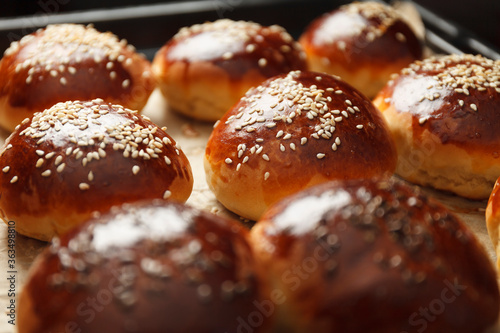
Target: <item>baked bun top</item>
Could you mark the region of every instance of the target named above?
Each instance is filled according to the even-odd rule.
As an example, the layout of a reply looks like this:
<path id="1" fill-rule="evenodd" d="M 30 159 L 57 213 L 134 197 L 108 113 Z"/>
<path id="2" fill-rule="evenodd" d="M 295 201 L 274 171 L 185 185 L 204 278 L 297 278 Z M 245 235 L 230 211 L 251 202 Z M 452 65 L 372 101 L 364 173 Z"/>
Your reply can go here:
<path id="1" fill-rule="evenodd" d="M 295 69 L 305 69 L 305 56 L 300 45 L 287 33 L 285 29 L 277 25 L 263 26 L 257 23 L 245 21 L 234 21 L 227 19 L 222 19 L 217 21 L 204 23 L 182 28 L 159 52 L 159 56 L 169 64 L 177 62 L 195 63 L 204 62 L 210 62 L 225 70 L 232 80 L 238 80 L 251 70 L 257 70 L 265 79 Z"/>
<path id="2" fill-rule="evenodd" d="M 421 45 L 414 33 L 397 11 L 390 6 L 372 1 L 350 3 L 320 17 L 311 23 L 302 37 L 315 47 L 316 52 L 332 59 L 336 57 L 341 58 L 338 54 L 344 54 L 346 58 L 351 58 L 351 61 L 346 61 L 355 71 L 358 61 L 364 64 L 370 62 L 375 66 L 379 63 L 394 62 L 395 56 L 404 57 L 408 56 L 420 58 L 422 50 Z M 331 47 L 333 43 L 337 47 Z M 389 44 L 391 48 L 387 48 Z"/>
<path id="3" fill-rule="evenodd" d="M 12 130 L 16 125 L 31 113 L 48 108 L 57 103 L 72 100 L 87 100 L 99 98 L 134 109 L 140 110 L 145 104 L 155 85 L 150 69 L 150 63 L 124 40 L 120 40 L 110 32 L 102 33 L 89 26 L 74 24 L 60 24 L 48 26 L 24 37 L 20 40 L 12 43 L 5 52 L 0 64 L 0 74 L 3 78 L 0 83 L 0 98 L 4 99 L 0 109 L 2 116 L 1 125 Z"/>
<path id="4" fill-rule="evenodd" d="M 80 329 L 84 332 L 235 332 L 238 325 L 238 316 L 245 316 L 254 309 L 253 301 L 258 299 L 258 286 L 254 277 L 254 263 L 246 237 L 246 229 L 238 223 L 179 204 L 156 201 L 114 207 L 111 213 L 98 217 L 57 239 L 38 257 L 31 270 L 30 275 L 19 300 L 19 332 L 61 332 L 71 322 L 75 330 Z"/>
<path id="5" fill-rule="evenodd" d="M 114 205 L 146 198 L 161 198 L 185 201 L 191 193 L 193 180 L 189 162 L 174 140 L 162 129 L 134 111 L 96 99 L 92 101 L 78 101 L 59 103 L 25 121 L 8 137 L 0 155 L 0 205 L 2 220 L 16 220 L 16 231 L 29 236 L 45 240 L 68 229 L 89 216 L 93 210 L 105 211 Z"/>
<path id="6" fill-rule="evenodd" d="M 494 154 L 498 157 L 500 153 L 500 132 L 496 126 L 500 121 L 500 61 L 491 60 L 479 55 L 472 55 L 464 54 L 429 58 L 422 61 L 417 61 L 404 69 L 390 81 L 377 97 L 379 108 L 384 109 L 391 106 L 398 112 L 411 114 L 413 124 L 412 129 L 416 138 L 424 132 L 428 131 L 438 137 L 443 144 L 452 144 L 468 151 L 485 153 L 489 155 Z"/>
<path id="7" fill-rule="evenodd" d="M 295 71 L 271 78 L 247 93 L 216 125 L 207 143 L 205 168 L 209 185 L 216 193 L 217 198 L 227 207 L 246 217 L 248 213 L 240 211 L 252 210 L 250 218 L 257 219 L 263 208 L 290 194 L 309 186 L 332 179 L 380 177 L 393 174 L 396 163 L 395 147 L 383 117 L 367 98 L 342 80 L 326 74 Z M 248 198 L 248 202 L 237 192 L 245 192 L 248 197 L 254 192 L 261 193 L 262 198 Z M 240 199 L 239 208 L 230 206 Z"/>
<path id="8" fill-rule="evenodd" d="M 410 63 L 422 57 L 422 44 L 412 29 L 395 9 L 385 4 L 371 1 L 365 2 L 353 2 L 321 16 L 311 22 L 299 39 L 308 57 L 308 62 L 311 70 L 325 72 L 338 75 L 372 99 L 389 79 L 391 74 L 405 67 Z"/>
<path id="9" fill-rule="evenodd" d="M 299 332 L 413 332 L 425 327 L 427 332 L 482 332 L 496 323 L 500 307 L 496 273 L 487 254 L 469 229 L 450 211 L 418 190 L 397 181 L 349 180 L 322 184 L 287 198 L 270 208 L 251 231 L 251 241 L 258 260 L 263 264 L 261 274 L 281 285 L 285 293 L 282 311 L 289 311 L 280 317 L 294 326 Z M 426 314 L 432 314 L 433 321 L 425 321 Z"/>

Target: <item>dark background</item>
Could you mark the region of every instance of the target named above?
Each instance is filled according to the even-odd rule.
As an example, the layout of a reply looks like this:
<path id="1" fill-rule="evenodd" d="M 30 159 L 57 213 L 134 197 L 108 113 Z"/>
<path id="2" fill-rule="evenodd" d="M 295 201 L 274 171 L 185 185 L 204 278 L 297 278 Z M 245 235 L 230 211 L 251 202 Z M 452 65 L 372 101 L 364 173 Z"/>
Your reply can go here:
<path id="1" fill-rule="evenodd" d="M 37 27 L 45 25 L 50 16 L 91 10 L 130 7 L 129 13 L 134 14 L 133 6 L 151 4 L 162 5 L 160 9 L 174 9 L 172 13 L 158 11 L 155 15 L 148 14 L 141 18 L 117 18 L 112 16 L 101 18 L 87 17 L 83 23 L 93 22 L 98 30 L 104 31 L 108 30 L 124 38 L 140 49 L 152 52 L 165 42 L 183 26 L 224 18 L 252 20 L 262 24 L 281 24 L 296 38 L 312 19 L 349 1 L 335 0 L 200 0 L 188 1 L 148 0 L 144 1 L 136 0 L 0 0 L 0 53 L 6 48 L 12 40 L 19 39 L 22 35 L 34 31 Z M 462 28 L 461 32 L 478 39 L 493 49 L 500 49 L 500 0 L 414 0 L 414 2 L 435 13 L 458 28 Z M 180 4 L 185 6 L 162 6 Z M 453 39 L 445 35 L 445 39 Z M 464 39 L 460 33 L 460 40 Z M 455 43 L 459 40 L 451 41 Z"/>

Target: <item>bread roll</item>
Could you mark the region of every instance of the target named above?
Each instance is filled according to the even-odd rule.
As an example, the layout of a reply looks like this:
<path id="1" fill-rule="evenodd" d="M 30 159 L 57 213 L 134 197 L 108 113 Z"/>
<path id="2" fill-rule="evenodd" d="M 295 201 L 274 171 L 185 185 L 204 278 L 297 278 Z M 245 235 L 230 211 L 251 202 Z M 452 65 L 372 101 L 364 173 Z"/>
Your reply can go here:
<path id="1" fill-rule="evenodd" d="M 268 80 L 258 87 L 249 91 L 220 121 L 209 138 L 205 154 L 204 164 L 208 184 L 219 201 L 230 210 L 246 218 L 257 220 L 267 207 L 286 196 L 310 186 L 330 180 L 379 177 L 393 174 L 397 158 L 394 144 L 383 118 L 368 99 L 346 83 L 330 75 L 311 72 L 294 71 Z"/>
<path id="2" fill-rule="evenodd" d="M 93 211 L 105 212 L 114 205 L 150 198 L 161 198 L 180 201 L 186 201 L 192 191 L 193 179 L 189 162 L 174 140 L 162 129 L 134 111 L 96 99 L 92 101 L 79 101 L 60 103 L 27 119 L 10 135 L 0 153 L 0 218 L 6 222 L 12 220 L 16 222 L 16 231 L 27 236 L 47 241 L 87 219 Z"/>
<path id="3" fill-rule="evenodd" d="M 141 110 L 146 103 L 155 85 L 150 69 L 150 64 L 143 56 L 136 53 L 135 49 L 124 40 L 119 40 L 114 34 L 97 32 L 93 27 L 74 24 L 60 24 L 48 26 L 24 37 L 20 41 L 14 42 L 5 52 L 0 64 L 0 126 L 12 131 L 22 120 L 33 115 L 33 113 L 50 107 L 57 103 L 72 100 L 88 100 L 98 98 L 136 110 Z"/>
<path id="4" fill-rule="evenodd" d="M 163 332 L 177 333 L 192 332 L 204 333 L 221 332 L 236 332 L 243 323 L 247 325 L 247 316 L 255 310 L 255 303 L 259 302 L 260 286 L 255 279 L 253 257 L 246 238 L 246 229 L 237 223 L 178 204 L 156 201 L 130 204 L 112 210 L 110 214 L 94 219 L 59 238 L 36 259 L 20 297 L 18 307 L 18 333 L 29 333 L 63 332 L 69 329 L 75 332 L 140 332 L 144 333 Z M 262 323 L 251 332 L 258 332 L 264 327 Z"/>
<path id="5" fill-rule="evenodd" d="M 404 69 L 385 86 L 374 100 L 374 104 L 385 116 L 397 147 L 399 158 L 396 172 L 402 177 L 414 183 L 452 192 L 461 196 L 472 199 L 488 199 L 495 181 L 500 175 L 500 132 L 497 125 L 500 121 L 500 80 L 500 62 L 473 55 L 448 55 L 441 57 L 434 57 L 414 63 Z"/>
<path id="6" fill-rule="evenodd" d="M 223 19 L 213 22 L 209 22 L 188 27 L 182 29 L 158 51 L 153 62 L 153 70 L 162 92 L 172 109 L 193 118 L 206 121 L 216 121 L 245 94 L 248 89 L 256 86 L 269 77 L 294 70 L 306 70 L 305 55 L 300 46 L 283 28 L 276 25 L 267 27 L 251 22 Z"/>
<path id="7" fill-rule="evenodd" d="M 314 20 L 306 29 L 299 40 L 307 55 L 309 68 L 312 70 L 337 75 L 371 98 L 381 89 L 390 78 L 391 74 L 397 72 L 412 62 L 422 57 L 422 48 L 421 43 L 405 20 L 391 7 L 382 3 L 368 1 L 364 2 L 355 2 L 343 6 Z"/>
<path id="8" fill-rule="evenodd" d="M 270 285 L 269 295 L 281 295 L 272 318 L 274 328 L 280 328 L 282 332 L 305 333 L 331 333 L 335 332 L 352 333 L 420 332 L 435 333 L 452 332 L 457 333 L 484 332 L 496 324 L 500 308 L 496 274 L 489 257 L 469 229 L 451 212 L 419 191 L 399 182 L 364 180 L 350 180 L 323 184 L 292 196 L 271 207 L 251 231 L 251 241 L 259 266 L 261 276 L 265 277 Z"/>

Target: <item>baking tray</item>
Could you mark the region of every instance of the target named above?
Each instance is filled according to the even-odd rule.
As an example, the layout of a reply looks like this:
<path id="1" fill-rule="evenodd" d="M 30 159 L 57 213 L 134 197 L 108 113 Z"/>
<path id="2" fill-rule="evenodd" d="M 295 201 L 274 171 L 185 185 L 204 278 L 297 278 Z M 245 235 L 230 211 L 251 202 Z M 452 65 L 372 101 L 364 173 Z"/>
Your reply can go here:
<path id="1" fill-rule="evenodd" d="M 87 24 L 92 22 L 99 31 L 110 31 L 127 40 L 151 60 L 156 51 L 182 27 L 223 18 L 250 20 L 266 25 L 278 24 L 286 28 L 296 39 L 309 22 L 320 15 L 350 1 L 296 0 L 209 0 L 159 3 L 131 7 L 100 9 L 72 12 L 46 12 L 42 19 L 31 16 L 0 19 L 0 51 L 6 50 L 12 40 L 16 40 L 24 35 L 48 24 L 69 22 Z M 216 200 L 206 184 L 202 163 L 202 159 L 207 139 L 212 129 L 212 125 L 195 121 L 166 111 L 168 107 L 160 92 L 155 90 L 143 112 L 161 126 L 168 125 L 170 135 L 176 139 L 189 159 L 192 166 L 195 180 L 193 193 L 187 203 L 199 208 L 239 220 L 243 223 L 248 223 L 224 209 Z M 426 8 L 410 1 L 409 2 L 420 14 L 426 30 L 421 31 L 429 53 L 465 53 L 482 54 L 493 59 L 500 59 L 499 50 L 478 38 L 473 34 L 454 23 L 445 20 Z M 7 253 L 8 248 L 7 227 L 0 226 L 0 279 L 0 307 L 7 313 L 6 308 L 10 301 L 7 277 L 11 274 L 15 274 L 16 280 L 15 292 L 18 296 L 34 258 L 48 244 L 16 234 L 16 254 L 15 273 L 9 272 Z M 486 201 L 471 201 L 430 189 L 423 189 L 431 196 L 439 200 L 459 215 L 474 232 L 490 254 L 492 261 L 496 259 L 486 231 L 484 216 Z M 9 316 L 0 316 L 0 333 L 11 333 L 16 331 L 14 326 L 8 324 Z M 9 134 L 0 129 L 0 145 Z"/>

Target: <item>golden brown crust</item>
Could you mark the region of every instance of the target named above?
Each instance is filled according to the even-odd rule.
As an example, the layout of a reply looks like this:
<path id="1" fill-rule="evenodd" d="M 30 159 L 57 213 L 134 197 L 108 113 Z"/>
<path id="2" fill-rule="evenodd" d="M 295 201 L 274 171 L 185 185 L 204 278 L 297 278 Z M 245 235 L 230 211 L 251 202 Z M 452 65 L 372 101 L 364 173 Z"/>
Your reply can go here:
<path id="1" fill-rule="evenodd" d="M 282 290 L 284 303 L 277 307 L 274 325 L 285 327 L 287 332 L 418 332 L 483 332 L 495 324 L 500 310 L 499 295 L 495 272 L 488 256 L 470 230 L 454 215 L 441 205 L 426 197 L 417 190 L 399 182 L 359 180 L 351 180 L 320 185 L 288 198 L 269 209 L 251 231 L 251 240 L 262 275 L 268 279 L 271 290 Z"/>
<path id="2" fill-rule="evenodd" d="M 16 220 L 16 232 L 43 240 L 48 240 L 87 219 L 93 211 L 105 212 L 114 205 L 149 198 L 161 198 L 186 201 L 192 190 L 193 179 L 189 162 L 172 138 L 164 131 L 136 112 L 98 100 L 88 102 L 73 102 L 59 103 L 42 113 L 36 113 L 31 120 L 27 119 L 7 140 L 0 154 L 0 204 L 1 218 L 5 221 Z"/>
<path id="3" fill-rule="evenodd" d="M 269 205 L 288 195 L 310 186 L 333 179 L 366 178 L 393 174 L 396 162 L 396 152 L 390 134 L 382 117 L 369 100 L 344 82 L 326 74 L 296 71 L 267 80 L 260 86 L 248 92 L 217 124 L 208 141 L 205 157 L 205 169 L 208 184 L 220 202 L 229 209 L 244 217 L 256 220 Z"/>
<path id="4" fill-rule="evenodd" d="M 93 220 L 54 241 L 38 258 L 31 271 L 20 298 L 18 320 L 20 333 L 64 332 L 70 322 L 73 331 L 90 332 L 175 332 L 235 332 L 242 319 L 255 310 L 254 302 L 258 302 L 260 287 L 254 276 L 254 261 L 247 239 L 246 229 L 237 223 L 178 204 L 155 201 L 125 205 L 109 214 Z"/>
<path id="5" fill-rule="evenodd" d="M 500 269 L 500 177 L 496 182 L 494 186 L 493 190 L 489 198 L 487 208 L 485 214 L 487 228 L 489 236 L 491 240 L 497 256 L 497 269 Z"/>
<path id="6" fill-rule="evenodd" d="M 143 56 L 136 53 L 132 46 L 128 46 L 125 40 L 119 41 L 117 37 L 110 33 L 100 33 L 93 28 L 74 24 L 49 25 L 49 26 L 25 37 L 11 45 L 0 62 L 0 74 L 3 78 L 0 82 L 0 125 L 11 130 L 24 119 L 57 103 L 72 100 L 87 100 L 98 98 L 136 110 L 141 110 L 146 103 L 155 85 L 150 68 L 150 64 Z"/>
<path id="7" fill-rule="evenodd" d="M 314 20 L 306 29 L 299 40 L 307 55 L 310 69 L 316 71 L 337 75 L 369 97 L 373 97 L 385 84 L 389 79 L 391 74 L 397 72 L 415 60 L 420 59 L 422 55 L 422 46 L 415 34 L 394 9 L 384 4 L 372 2 L 356 2 L 341 7 Z"/>
<path id="8" fill-rule="evenodd" d="M 375 99 L 374 103 L 384 115 L 393 134 L 398 150 L 399 157 L 397 173 L 415 183 L 453 192 L 459 195 L 474 199 L 487 199 L 500 172 L 500 133 L 495 124 L 500 123 L 500 101 L 498 76 L 500 72 L 500 62 L 470 55 L 451 55 L 443 57 L 431 58 L 413 63 L 388 83 Z"/>
<path id="9" fill-rule="evenodd" d="M 251 22 L 223 19 L 216 21 L 184 28 L 159 50 L 153 62 L 153 70 L 159 85 L 171 108 L 193 118 L 208 121 L 216 121 L 250 88 L 258 85 L 267 78 L 294 70 L 306 70 L 305 55 L 300 46 L 282 27 L 276 26 L 267 27 Z"/>

